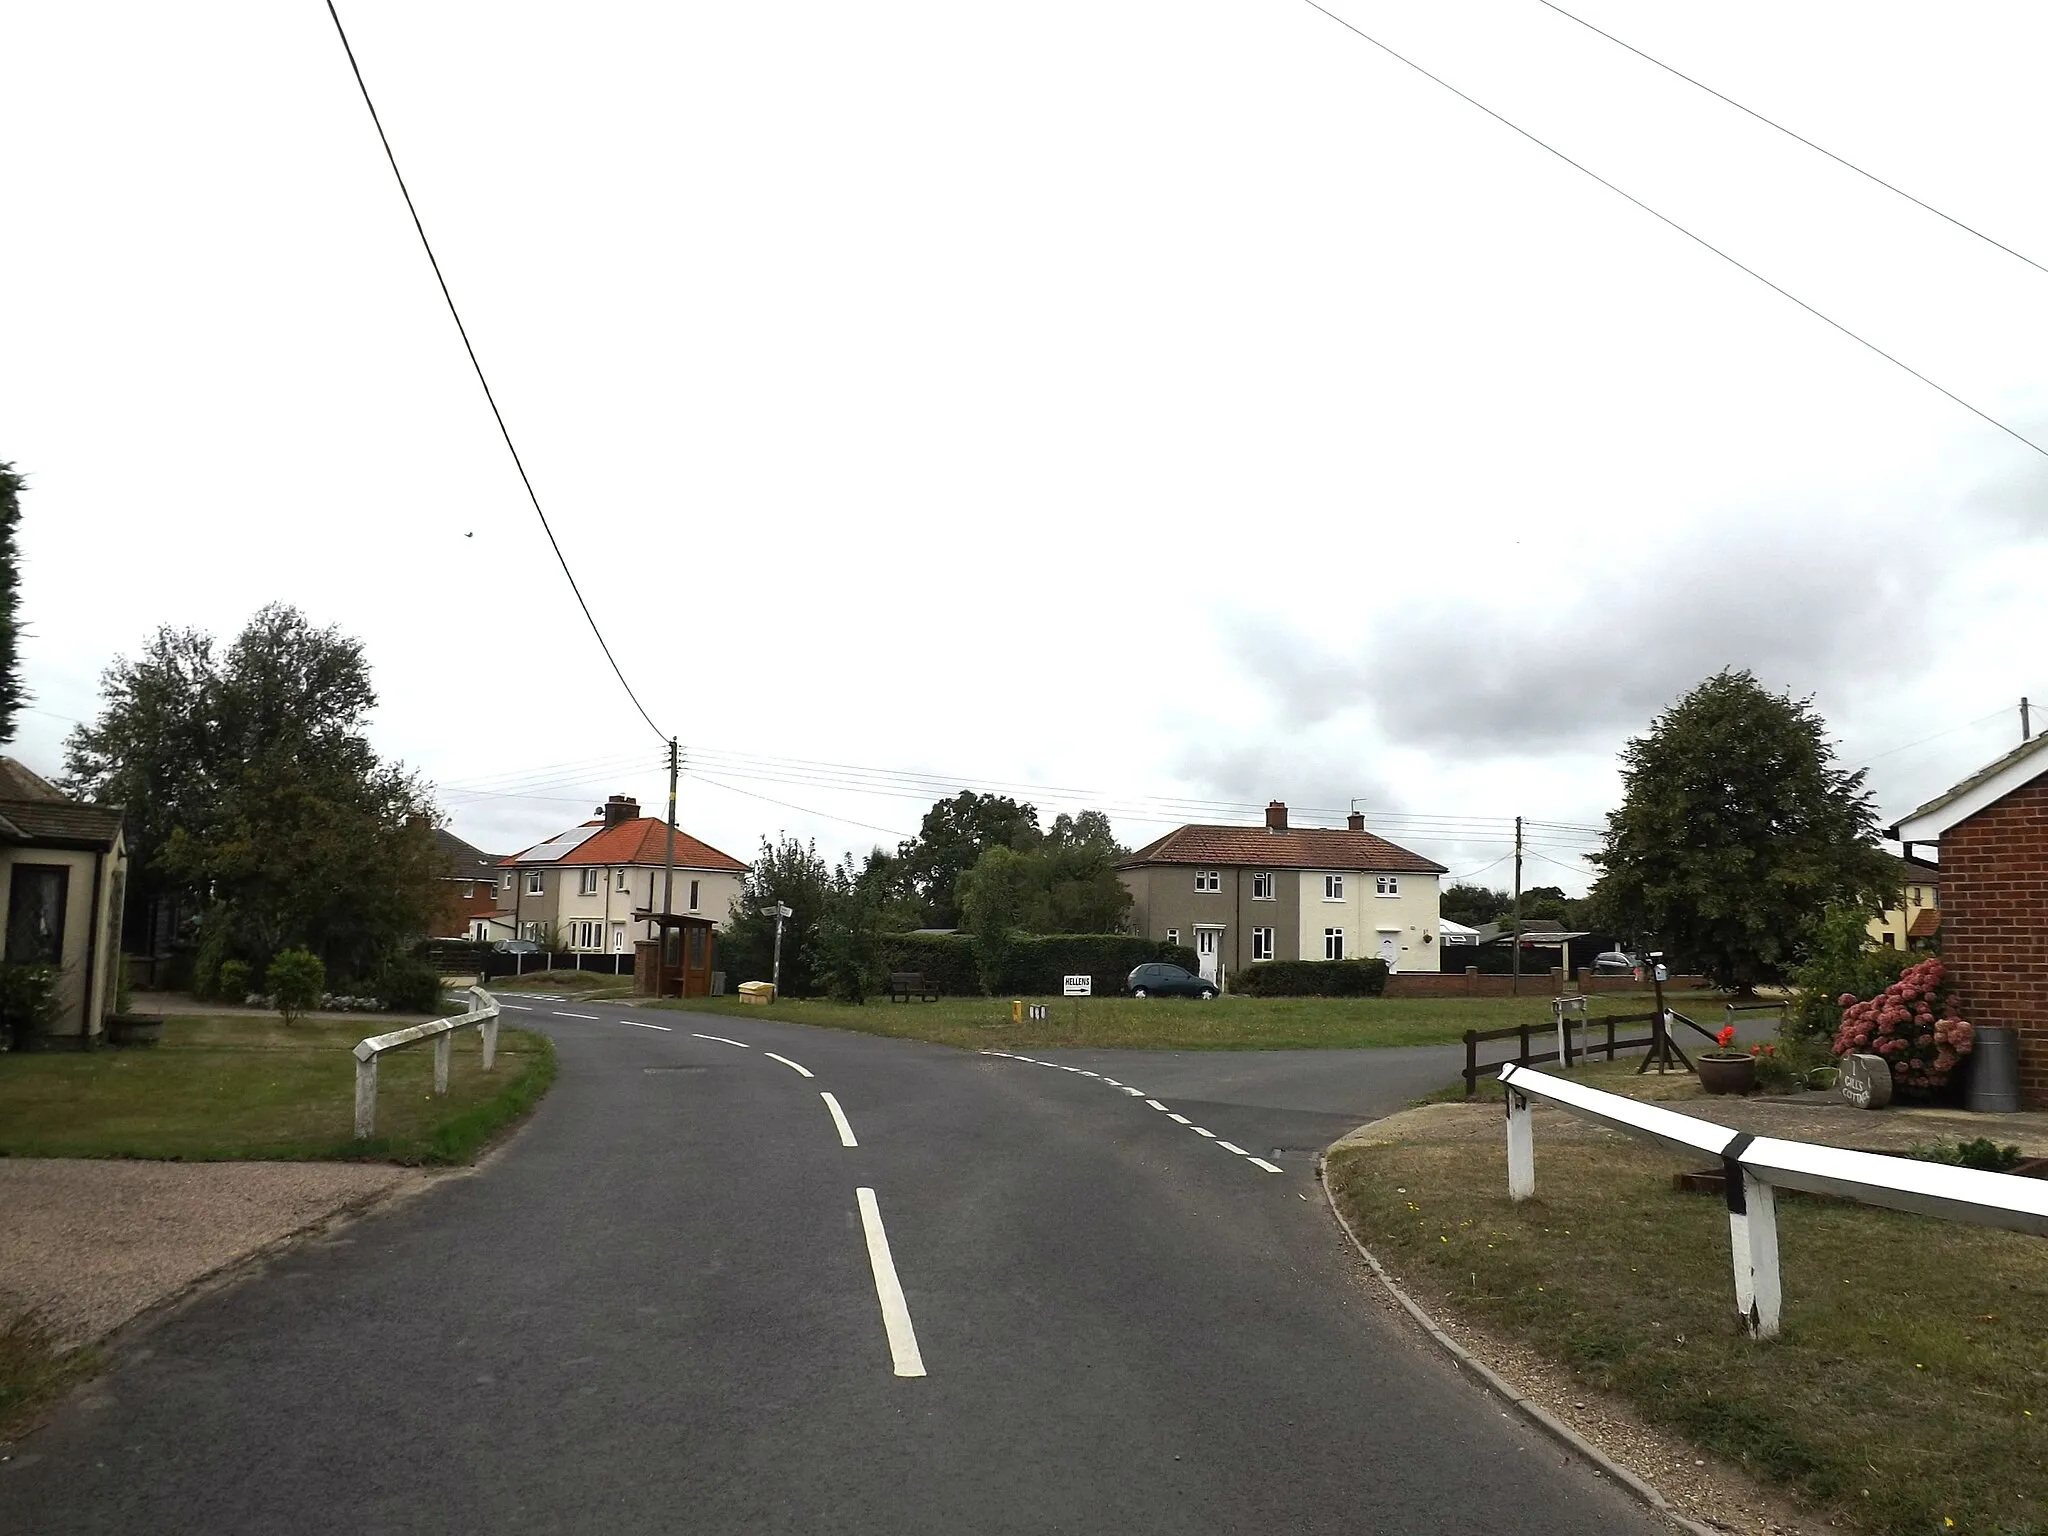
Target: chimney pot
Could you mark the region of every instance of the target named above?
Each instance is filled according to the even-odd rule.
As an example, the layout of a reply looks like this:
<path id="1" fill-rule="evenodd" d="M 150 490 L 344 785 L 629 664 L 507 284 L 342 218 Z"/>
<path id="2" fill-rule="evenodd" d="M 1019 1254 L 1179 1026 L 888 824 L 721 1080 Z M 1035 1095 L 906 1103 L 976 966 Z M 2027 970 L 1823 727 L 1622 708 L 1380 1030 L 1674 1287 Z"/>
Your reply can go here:
<path id="1" fill-rule="evenodd" d="M 614 794 L 609 797 L 603 809 L 604 820 L 607 827 L 614 827 L 639 818 L 640 810 L 637 799 L 626 795 Z"/>
<path id="2" fill-rule="evenodd" d="M 1284 802 L 1272 800 L 1266 810 L 1266 826 L 1269 831 L 1281 832 L 1288 830 L 1288 816 L 1287 807 Z"/>
<path id="3" fill-rule="evenodd" d="M 1363 813 L 1352 811 L 1347 817 L 1347 826 L 1350 831 L 1361 832 L 1365 829 Z"/>

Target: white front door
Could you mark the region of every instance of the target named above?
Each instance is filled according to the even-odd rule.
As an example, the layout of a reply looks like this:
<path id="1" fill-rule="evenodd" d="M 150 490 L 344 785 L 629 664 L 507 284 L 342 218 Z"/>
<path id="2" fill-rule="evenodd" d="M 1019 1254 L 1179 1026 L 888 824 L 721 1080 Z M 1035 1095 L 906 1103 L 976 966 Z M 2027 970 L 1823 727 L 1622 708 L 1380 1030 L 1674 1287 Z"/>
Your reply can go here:
<path id="1" fill-rule="evenodd" d="M 613 953 L 622 955 L 626 950 L 626 925 L 622 923 L 613 923 L 611 927 L 611 948 Z"/>
<path id="2" fill-rule="evenodd" d="M 1387 965 L 1390 972 L 1397 969 L 1398 948 L 1395 935 L 1390 934 L 1382 934 L 1379 940 L 1379 956 Z"/>
<path id="3" fill-rule="evenodd" d="M 1217 978 L 1220 930 L 1213 928 L 1198 928 L 1195 935 L 1200 976 L 1213 984 Z"/>

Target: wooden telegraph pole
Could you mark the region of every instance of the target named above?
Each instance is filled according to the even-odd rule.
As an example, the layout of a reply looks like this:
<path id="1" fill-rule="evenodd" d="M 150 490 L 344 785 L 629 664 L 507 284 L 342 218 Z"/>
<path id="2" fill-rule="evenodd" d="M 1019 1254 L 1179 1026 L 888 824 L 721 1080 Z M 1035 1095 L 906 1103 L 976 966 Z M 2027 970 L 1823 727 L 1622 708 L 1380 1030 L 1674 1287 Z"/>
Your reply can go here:
<path id="1" fill-rule="evenodd" d="M 1519 815 L 1515 818 L 1514 881 L 1512 918 L 1513 933 L 1512 937 L 1513 951 L 1511 959 L 1511 993 L 1518 996 L 1521 967 L 1522 928 L 1521 899 L 1523 848 L 1523 818 Z"/>

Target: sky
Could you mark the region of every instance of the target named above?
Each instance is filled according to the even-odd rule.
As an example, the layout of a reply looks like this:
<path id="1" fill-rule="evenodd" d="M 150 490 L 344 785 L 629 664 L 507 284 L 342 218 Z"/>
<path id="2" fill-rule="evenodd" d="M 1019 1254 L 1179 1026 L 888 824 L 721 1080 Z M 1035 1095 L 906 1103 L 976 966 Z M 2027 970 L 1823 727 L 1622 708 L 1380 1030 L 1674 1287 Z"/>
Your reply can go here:
<path id="1" fill-rule="evenodd" d="M 29 478 L 21 535 L 25 676 L 36 697 L 10 751 L 52 772 L 105 667 L 164 624 L 232 634 L 260 604 L 283 600 L 364 640 L 380 693 L 373 740 L 432 780 L 456 832 L 494 852 L 536 843 L 619 791 L 659 811 L 665 734 L 683 742 L 682 825 L 741 858 L 784 830 L 834 853 L 908 836 L 937 790 L 1012 784 L 1050 814 L 1102 805 L 1133 845 L 1186 820 L 1253 820 L 1270 797 L 1324 822 L 1347 811 L 1462 874 L 1505 885 L 1508 817 L 1541 821 L 1524 879 L 1583 890 L 1591 833 L 1618 797 L 1617 751 L 1693 683 L 1727 665 L 1814 700 L 1889 821 L 2018 742 L 2018 698 L 2047 698 L 2048 460 L 1300 0 L 1049 0 L 1037 7 L 343 2 L 341 15 L 507 423 L 593 613 L 658 733 L 628 703 L 575 604 L 491 420 L 320 0 L 178 8 L 116 2 L 1 12 L 0 454 Z M 1531 0 L 1331 0 L 1330 9 L 2007 426 L 2048 445 L 2048 275 L 1885 191 Z M 1576 13 L 2046 265 L 2040 6 L 1581 4 Z"/>

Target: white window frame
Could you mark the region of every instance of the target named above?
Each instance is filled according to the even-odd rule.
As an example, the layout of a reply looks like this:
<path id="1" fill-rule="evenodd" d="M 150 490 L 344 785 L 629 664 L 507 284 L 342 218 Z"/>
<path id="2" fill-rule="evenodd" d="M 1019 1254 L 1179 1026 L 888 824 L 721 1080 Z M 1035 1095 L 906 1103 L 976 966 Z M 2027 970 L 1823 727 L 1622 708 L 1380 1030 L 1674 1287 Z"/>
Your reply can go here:
<path id="1" fill-rule="evenodd" d="M 700 892 L 700 879 L 690 879 L 688 886 L 688 905 L 686 911 L 695 912 L 699 910 Z"/>
<path id="2" fill-rule="evenodd" d="M 1344 947 L 1344 929 L 1340 927 L 1326 927 L 1324 931 L 1325 953 L 1324 957 L 1326 961 L 1340 961 L 1345 958 Z"/>
<path id="3" fill-rule="evenodd" d="M 604 923 L 599 919 L 579 919 L 574 923 L 572 948 L 581 951 L 602 951 L 604 939 Z"/>
<path id="4" fill-rule="evenodd" d="M 474 899 L 475 893 L 475 881 L 466 881 L 462 882 L 461 897 L 466 900 Z"/>
<path id="5" fill-rule="evenodd" d="M 1197 893 L 1220 893 L 1220 869 L 1196 870 L 1194 887 Z"/>
<path id="6" fill-rule="evenodd" d="M 578 896 L 590 896 L 600 894 L 600 870 L 594 866 L 587 866 L 579 870 Z"/>
<path id="7" fill-rule="evenodd" d="M 616 871 L 616 891 L 626 893 L 629 889 L 629 870 L 621 868 Z"/>
<path id="8" fill-rule="evenodd" d="M 1269 872 L 1253 873 L 1252 882 L 1251 899 L 1257 901 L 1272 901 L 1277 899 L 1273 874 Z"/>
<path id="9" fill-rule="evenodd" d="M 1251 957 L 1254 962 L 1269 961 L 1274 958 L 1276 930 L 1272 927 L 1252 927 L 1251 932 Z"/>
<path id="10" fill-rule="evenodd" d="M 544 871 L 537 869 L 528 871 L 526 879 L 526 894 L 530 896 L 540 896 L 544 894 Z"/>
<path id="11" fill-rule="evenodd" d="M 1180 944 L 1180 930 L 1176 928 L 1170 928 L 1166 930 L 1164 942 L 1168 944 L 1176 945 Z"/>
<path id="12" fill-rule="evenodd" d="M 1376 896 L 1386 898 L 1397 898 L 1400 894 L 1398 875 L 1381 874 L 1376 877 Z"/>
<path id="13" fill-rule="evenodd" d="M 1326 873 L 1324 877 L 1325 889 L 1323 900 L 1340 902 L 1345 899 L 1345 876 L 1340 873 Z"/>

